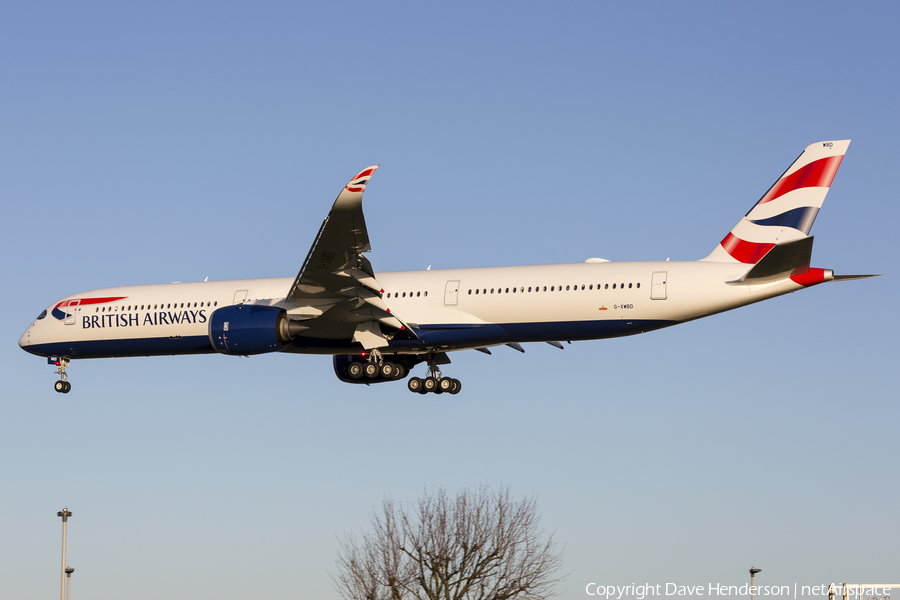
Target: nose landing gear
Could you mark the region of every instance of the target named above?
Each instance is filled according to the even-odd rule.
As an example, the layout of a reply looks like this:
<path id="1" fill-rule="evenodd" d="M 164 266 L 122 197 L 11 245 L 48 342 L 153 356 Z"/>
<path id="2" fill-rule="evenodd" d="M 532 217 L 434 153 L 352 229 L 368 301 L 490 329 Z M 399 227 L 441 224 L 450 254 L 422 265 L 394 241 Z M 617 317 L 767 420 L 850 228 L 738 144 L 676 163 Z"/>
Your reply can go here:
<path id="1" fill-rule="evenodd" d="M 71 383 L 67 381 L 66 367 L 70 364 L 70 360 L 66 358 L 59 358 L 57 359 L 50 359 L 51 364 L 55 364 L 59 367 L 55 373 L 60 375 L 60 379 L 54 383 L 54 390 L 59 393 L 68 393 L 71 389 Z"/>

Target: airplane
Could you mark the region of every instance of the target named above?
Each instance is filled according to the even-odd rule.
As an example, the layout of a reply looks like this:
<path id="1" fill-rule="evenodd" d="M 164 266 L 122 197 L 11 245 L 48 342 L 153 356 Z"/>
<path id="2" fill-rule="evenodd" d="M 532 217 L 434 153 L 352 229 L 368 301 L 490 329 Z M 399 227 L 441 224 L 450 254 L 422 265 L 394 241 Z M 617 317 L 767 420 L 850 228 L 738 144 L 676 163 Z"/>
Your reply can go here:
<path id="1" fill-rule="evenodd" d="M 477 350 L 490 355 L 492 347 L 506 345 L 524 353 L 523 342 L 545 342 L 564 349 L 563 343 L 635 335 L 683 323 L 831 281 L 859 279 L 876 275 L 835 275 L 832 270 L 810 267 L 813 239 L 809 233 L 851 140 L 819 142 L 808 146 L 705 258 L 694 261 L 613 262 L 595 257 L 573 264 L 451 269 L 377 273 L 364 254 L 372 251 L 362 209 L 362 196 L 378 164 L 360 171 L 339 193 L 296 277 L 128 286 L 100 289 L 67 296 L 45 308 L 19 339 L 20 347 L 58 367 L 54 390 L 67 394 L 71 388 L 66 369 L 74 359 L 217 353 L 242 357 L 277 352 L 332 355 L 335 375 L 343 382 L 370 384 L 404 379 L 419 363 L 427 363 L 427 376 L 407 379 L 410 392 L 458 394 L 462 382 L 441 373 L 452 351 Z"/>

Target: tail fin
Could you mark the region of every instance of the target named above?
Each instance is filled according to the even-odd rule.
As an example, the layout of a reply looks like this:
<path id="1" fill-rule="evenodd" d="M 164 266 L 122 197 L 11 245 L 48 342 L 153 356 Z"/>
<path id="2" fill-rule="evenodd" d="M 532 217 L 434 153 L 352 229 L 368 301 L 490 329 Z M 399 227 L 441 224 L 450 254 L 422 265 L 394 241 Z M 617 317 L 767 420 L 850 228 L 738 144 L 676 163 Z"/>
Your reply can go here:
<path id="1" fill-rule="evenodd" d="M 821 142 L 810 145 L 804 151 L 708 256 L 701 260 L 723 262 L 737 262 L 755 266 L 775 246 L 807 237 L 851 140 Z"/>

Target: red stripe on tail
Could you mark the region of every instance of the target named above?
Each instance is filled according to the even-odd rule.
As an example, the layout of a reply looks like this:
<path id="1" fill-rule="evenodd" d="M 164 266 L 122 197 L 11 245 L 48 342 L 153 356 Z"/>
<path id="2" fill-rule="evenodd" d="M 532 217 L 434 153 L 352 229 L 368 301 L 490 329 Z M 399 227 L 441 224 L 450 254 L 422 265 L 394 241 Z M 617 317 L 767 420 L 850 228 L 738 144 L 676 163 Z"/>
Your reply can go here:
<path id="1" fill-rule="evenodd" d="M 776 244 L 768 243 L 761 243 L 749 242 L 741 239 L 729 232 L 721 242 L 721 246 L 734 258 L 742 263 L 749 264 L 756 264 Z"/>
<path id="2" fill-rule="evenodd" d="M 834 177 L 844 155 L 827 157 L 817 160 L 799 169 L 793 173 L 778 180 L 757 204 L 762 204 L 772 201 L 781 196 L 797 189 L 809 187 L 830 187 Z"/>

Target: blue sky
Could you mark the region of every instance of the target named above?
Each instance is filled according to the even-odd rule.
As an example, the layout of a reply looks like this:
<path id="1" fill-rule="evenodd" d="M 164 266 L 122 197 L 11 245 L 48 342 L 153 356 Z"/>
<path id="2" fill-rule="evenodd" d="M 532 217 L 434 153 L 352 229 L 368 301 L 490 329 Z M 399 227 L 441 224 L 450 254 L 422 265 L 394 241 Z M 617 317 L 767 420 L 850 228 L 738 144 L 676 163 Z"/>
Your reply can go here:
<path id="1" fill-rule="evenodd" d="M 385 496 L 411 503 L 426 489 L 509 485 L 514 495 L 536 495 L 545 527 L 565 549 L 562 598 L 585 598 L 585 584 L 744 582 L 750 565 L 762 567 L 758 583 L 783 584 L 896 579 L 898 418 L 895 249 L 898 65 L 897 8 L 886 2 L 855 8 L 844 3 L 650 4 L 573 3 L 333 4 L 157 3 L 7 4 L 0 11 L 0 237 L 7 300 L 0 347 L 4 389 L 0 412 L 0 581 L 4 598 L 52 597 L 58 588 L 61 507 L 70 507 L 69 552 L 75 596 L 101 598 L 336 598 L 329 577 L 341 535 L 361 529 Z M 412 396 L 402 385 L 349 386 L 334 378 L 329 357 L 175 357 L 77 362 L 69 369 L 74 391 L 65 397 L 52 392 L 53 368 L 15 346 L 23 330 L 46 305 L 73 292 L 117 285 L 295 275 L 339 188 L 366 164 L 382 164 L 367 190 L 365 207 L 375 271 L 570 262 L 596 256 L 614 260 L 697 259 L 706 255 L 808 143 L 853 138 L 815 227 L 814 265 L 845 273 L 885 273 L 878 279 L 826 286 L 640 337 L 567 346 L 529 345 L 526 352 L 458 353 L 445 373 L 464 381 L 462 395 Z"/>

